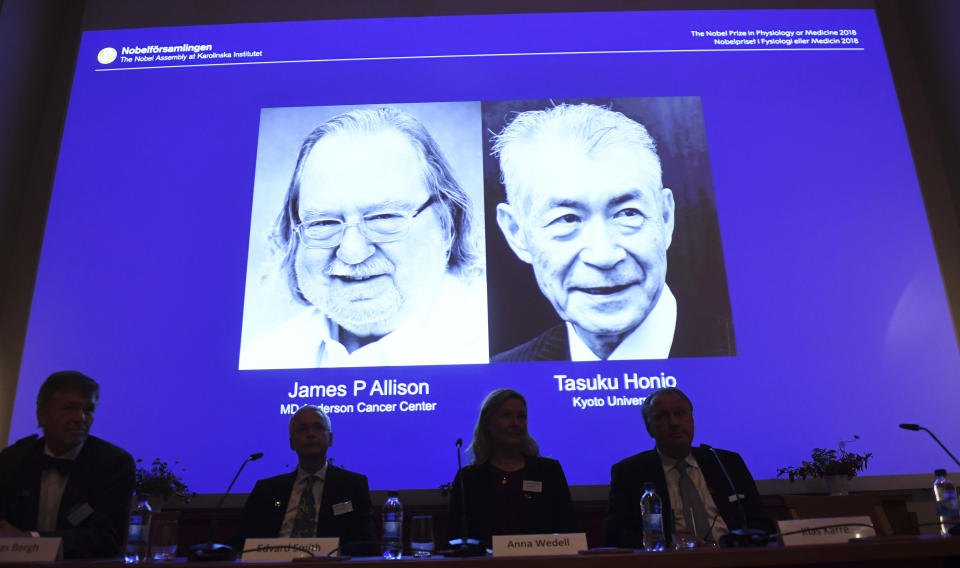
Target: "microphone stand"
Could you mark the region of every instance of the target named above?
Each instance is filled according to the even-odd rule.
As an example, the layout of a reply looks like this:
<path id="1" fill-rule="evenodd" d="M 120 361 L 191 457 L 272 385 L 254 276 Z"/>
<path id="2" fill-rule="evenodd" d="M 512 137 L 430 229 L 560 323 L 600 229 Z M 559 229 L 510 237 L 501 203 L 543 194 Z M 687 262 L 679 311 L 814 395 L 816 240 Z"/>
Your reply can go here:
<path id="1" fill-rule="evenodd" d="M 903 429 L 914 431 L 922 430 L 928 433 L 937 443 L 950 457 L 960 467 L 960 462 L 933 433 L 933 432 L 928 429 L 917 424 L 900 424 L 899 427 Z M 949 529 L 950 534 L 955 537 L 960 536 L 960 524 L 958 524 Z"/>
<path id="2" fill-rule="evenodd" d="M 220 511 L 226 498 L 246 464 L 251 461 L 255 461 L 263 457 L 263 452 L 257 452 L 247 457 L 241 465 L 226 491 L 222 496 L 214 512 L 214 517 L 211 523 L 211 527 L 210 536 L 208 542 L 190 547 L 190 551 L 188 557 L 189 561 L 234 561 L 238 555 L 233 548 L 227 545 L 214 542 L 216 532 L 217 520 L 216 516 Z"/>
<path id="3" fill-rule="evenodd" d="M 700 447 L 711 452 L 725 477 L 735 498 L 744 528 L 732 530 L 726 535 L 721 536 L 719 544 L 724 548 L 736 548 L 766 546 L 769 541 L 769 536 L 765 531 L 749 528 L 746 513 L 741 500 L 740 494 L 715 448 L 706 444 L 701 444 Z"/>
<path id="4" fill-rule="evenodd" d="M 468 535 L 468 518 L 466 508 L 465 483 L 464 477 L 462 473 L 462 461 L 461 456 L 462 438 L 458 438 L 456 442 L 458 467 L 458 476 L 460 483 L 461 519 L 460 517 L 461 538 L 449 541 L 453 548 L 450 552 L 444 554 L 444 556 L 453 557 L 464 557 L 485 556 L 486 552 L 477 539 L 470 539 Z"/>
<path id="5" fill-rule="evenodd" d="M 937 443 L 950 457 L 958 466 L 960 466 L 960 462 L 929 429 L 916 424 L 900 424 L 899 427 L 906 430 L 917 431 L 922 430 L 928 433 Z"/>

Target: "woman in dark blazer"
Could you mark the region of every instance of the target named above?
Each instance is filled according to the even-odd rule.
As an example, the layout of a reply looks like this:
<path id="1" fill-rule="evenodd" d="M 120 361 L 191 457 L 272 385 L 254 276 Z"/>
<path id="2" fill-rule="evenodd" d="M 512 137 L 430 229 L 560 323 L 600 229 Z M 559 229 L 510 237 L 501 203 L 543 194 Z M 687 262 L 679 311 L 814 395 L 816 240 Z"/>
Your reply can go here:
<path id="1" fill-rule="evenodd" d="M 473 461 L 456 476 L 450 503 L 448 536 L 451 540 L 461 538 L 464 533 L 464 505 L 467 536 L 490 548 L 493 535 L 543 534 L 577 532 L 577 523 L 568 486 L 559 462 L 539 456 L 539 447 L 527 430 L 527 411 L 525 398 L 511 388 L 492 391 L 484 400 L 468 452 L 472 453 Z"/>

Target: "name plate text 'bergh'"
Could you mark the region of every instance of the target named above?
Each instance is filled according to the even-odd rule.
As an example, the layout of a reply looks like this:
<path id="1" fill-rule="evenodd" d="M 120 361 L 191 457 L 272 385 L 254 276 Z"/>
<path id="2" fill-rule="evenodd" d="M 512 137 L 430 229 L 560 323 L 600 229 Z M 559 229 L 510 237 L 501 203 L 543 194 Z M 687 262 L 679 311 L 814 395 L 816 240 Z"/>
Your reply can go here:
<path id="1" fill-rule="evenodd" d="M 0 563 L 10 563 L 15 562 L 19 563 L 32 562 L 53 562 L 59 559 L 61 547 L 61 537 L 43 537 L 37 538 L 29 537 L 8 537 L 0 538 Z"/>

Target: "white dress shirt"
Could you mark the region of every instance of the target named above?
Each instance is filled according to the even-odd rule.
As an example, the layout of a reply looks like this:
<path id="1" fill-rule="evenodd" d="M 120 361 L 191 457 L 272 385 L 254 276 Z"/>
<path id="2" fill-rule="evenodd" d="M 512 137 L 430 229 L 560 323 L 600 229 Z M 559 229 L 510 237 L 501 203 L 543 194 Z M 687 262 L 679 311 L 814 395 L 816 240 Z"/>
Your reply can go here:
<path id="1" fill-rule="evenodd" d="M 691 452 L 684 460 L 688 465 L 687 474 L 691 479 L 703 503 L 709 520 L 713 523 L 712 534 L 713 542 L 719 542 L 719 538 L 729 531 L 717 508 L 705 481 L 703 474 L 696 459 Z M 678 531 L 689 531 L 687 519 L 689 512 L 681 510 L 682 500 L 680 494 L 679 482 L 680 474 L 676 468 L 677 460 L 658 451 L 660 457 L 666 481 L 673 516 L 672 525 L 674 534 Z M 702 537 L 706 532 L 705 528 L 697 527 L 698 536 Z M 671 521 L 665 518 L 665 522 Z"/>
<path id="2" fill-rule="evenodd" d="M 274 328 L 242 350 L 239 365 L 240 370 L 335 367 L 476 364 L 489 362 L 486 292 L 482 277 L 469 283 L 448 274 L 441 285 L 439 294 L 392 332 L 349 353 L 339 339 L 339 326 L 316 308 L 312 307 Z"/>
<path id="3" fill-rule="evenodd" d="M 301 497 L 308 477 L 313 477 L 317 478 L 312 487 L 317 517 L 319 517 L 320 505 L 322 497 L 328 461 L 320 470 L 312 474 L 305 471 L 298 466 L 296 479 L 295 479 L 288 503 L 287 509 L 280 530 L 279 537 L 289 537 L 293 529 Z"/>
<path id="4" fill-rule="evenodd" d="M 54 531 L 57 527 L 57 522 L 60 505 L 65 488 L 70 475 L 63 475 L 55 468 L 49 468 L 41 471 L 41 481 L 38 508 L 38 531 Z M 51 457 L 60 459 L 75 460 L 83 448 L 82 442 L 79 446 L 59 456 L 54 455 L 45 444 L 44 449 L 44 454 Z"/>
<path id="5" fill-rule="evenodd" d="M 674 337 L 677 318 L 677 301 L 669 288 L 665 283 L 660 297 L 652 310 L 641 324 L 622 340 L 606 360 L 664 359 L 668 358 Z M 566 323 L 572 361 L 599 361 L 600 359 L 577 334 L 572 323 Z"/>

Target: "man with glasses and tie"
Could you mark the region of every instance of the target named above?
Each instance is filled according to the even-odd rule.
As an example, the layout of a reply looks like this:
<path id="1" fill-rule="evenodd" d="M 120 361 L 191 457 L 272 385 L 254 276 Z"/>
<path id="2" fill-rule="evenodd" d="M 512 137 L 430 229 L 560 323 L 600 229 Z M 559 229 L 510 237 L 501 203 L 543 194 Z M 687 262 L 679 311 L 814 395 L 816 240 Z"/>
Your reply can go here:
<path id="1" fill-rule="evenodd" d="M 62 371 L 51 374 L 40 388 L 37 399 L 37 420 L 45 436 L 39 438 L 35 435 L 20 440 L 0 453 L 0 537 L 61 537 L 64 558 L 118 557 L 121 553 L 135 480 L 135 466 L 132 457 L 124 450 L 89 434 L 99 398 L 99 384 L 78 371 Z"/>
<path id="2" fill-rule="evenodd" d="M 339 537 L 341 553 L 356 555 L 370 554 L 374 543 L 370 495 L 366 476 L 335 467 L 326 459 L 327 451 L 334 441 L 329 417 L 317 406 L 307 405 L 300 408 L 292 417 L 289 424 L 290 447 L 299 457 L 298 468 L 293 472 L 258 481 L 246 502 L 236 540 L 239 546 L 245 538 L 306 537 Z"/>
<path id="3" fill-rule="evenodd" d="M 283 207 L 275 223 L 272 239 L 281 259 L 281 269 L 294 300 L 309 307 L 302 313 L 264 334 L 241 354 L 241 369 L 484 363 L 488 360 L 486 329 L 486 295 L 472 228 L 473 206 L 432 136 L 411 114 L 395 108 L 358 108 L 331 118 L 313 130 L 303 142 Z"/>
<path id="4" fill-rule="evenodd" d="M 678 388 L 664 388 L 656 391 L 646 398 L 641 409 L 647 431 L 657 444 L 655 448 L 620 461 L 612 467 L 608 508 L 605 520 L 605 543 L 609 546 L 642 548 L 642 517 L 640 505 L 644 482 L 653 482 L 663 503 L 662 513 L 664 537 L 668 545 L 680 542 L 680 536 L 684 535 L 683 543 L 700 545 L 720 542 L 720 537 L 734 529 L 751 528 L 772 532 L 773 527 L 766 513 L 752 476 L 740 456 L 732 452 L 692 447 L 694 428 L 692 401 Z M 729 482 L 724 472 L 724 467 L 729 474 Z"/>

